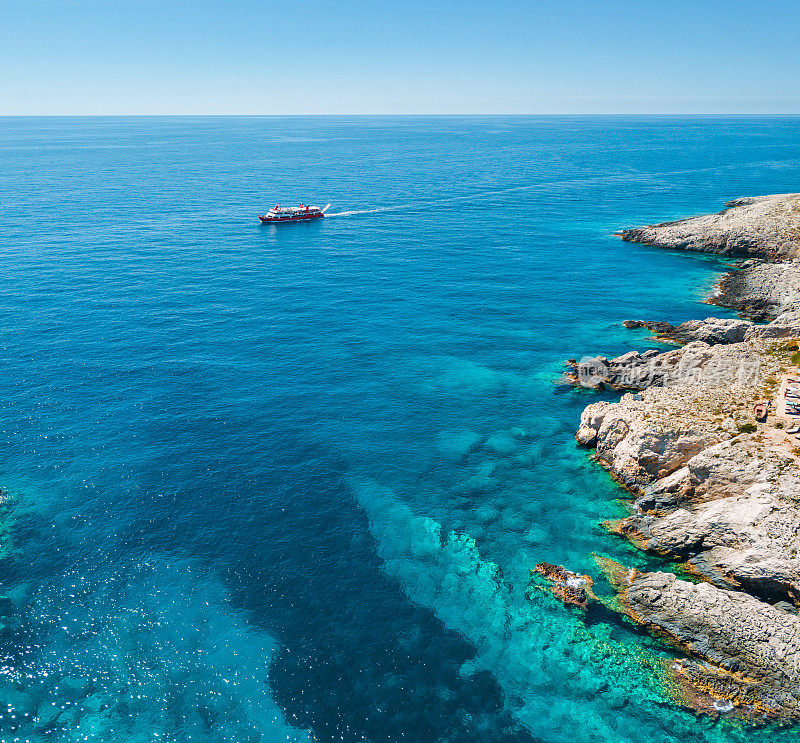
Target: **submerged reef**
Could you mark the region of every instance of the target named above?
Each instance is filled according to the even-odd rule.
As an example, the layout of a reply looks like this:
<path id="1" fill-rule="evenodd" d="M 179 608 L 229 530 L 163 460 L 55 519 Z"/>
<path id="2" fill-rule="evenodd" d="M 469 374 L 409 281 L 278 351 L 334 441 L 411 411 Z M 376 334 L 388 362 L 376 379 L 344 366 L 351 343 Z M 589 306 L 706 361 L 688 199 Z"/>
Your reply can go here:
<path id="1" fill-rule="evenodd" d="M 628 321 L 625 327 L 649 329 L 659 340 L 681 346 L 667 351 L 632 352 L 612 359 L 600 356 L 569 361 L 568 380 L 578 387 L 632 389 L 617 402 L 594 402 L 584 409 L 576 437 L 632 496 L 629 517 L 604 525 L 641 549 L 681 566 L 679 576 L 664 566 L 664 572 L 642 572 L 599 558 L 600 567 L 616 595 L 602 603 L 686 654 L 658 672 L 669 697 L 689 707 L 709 714 L 732 713 L 751 719 L 800 720 L 800 447 L 791 427 L 798 421 L 791 385 L 800 384 L 800 258 L 800 193 L 735 199 L 721 213 L 621 231 L 622 239 L 666 247 L 749 257 L 724 278 L 711 302 L 737 310 L 743 319 L 708 318 L 674 325 L 660 321 Z"/>

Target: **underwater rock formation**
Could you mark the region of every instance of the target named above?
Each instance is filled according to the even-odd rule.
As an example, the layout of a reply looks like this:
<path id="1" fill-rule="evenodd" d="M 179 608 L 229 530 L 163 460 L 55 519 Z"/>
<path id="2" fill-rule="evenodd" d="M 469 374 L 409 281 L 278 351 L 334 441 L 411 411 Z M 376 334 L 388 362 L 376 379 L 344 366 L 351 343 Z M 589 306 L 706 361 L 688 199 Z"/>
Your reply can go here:
<path id="1" fill-rule="evenodd" d="M 549 563 L 539 563 L 530 573 L 542 575 L 550 583 L 550 592 L 565 604 L 577 606 L 578 608 L 585 609 L 590 598 L 595 598 L 592 590 L 593 582 L 590 576 L 578 574 L 568 570 L 562 566 Z"/>

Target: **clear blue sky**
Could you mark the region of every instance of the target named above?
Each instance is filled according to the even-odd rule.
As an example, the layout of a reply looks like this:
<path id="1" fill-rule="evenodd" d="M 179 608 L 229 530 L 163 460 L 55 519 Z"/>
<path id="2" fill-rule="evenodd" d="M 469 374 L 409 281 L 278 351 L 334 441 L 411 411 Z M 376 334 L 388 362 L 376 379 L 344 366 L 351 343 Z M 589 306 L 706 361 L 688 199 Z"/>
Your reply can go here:
<path id="1" fill-rule="evenodd" d="M 499 0 L 483 2 L 447 0 L 350 0 L 283 3 L 248 0 L 0 0 L 0 114 L 221 114 L 496 113 L 800 113 L 800 0 L 683 0 Z"/>

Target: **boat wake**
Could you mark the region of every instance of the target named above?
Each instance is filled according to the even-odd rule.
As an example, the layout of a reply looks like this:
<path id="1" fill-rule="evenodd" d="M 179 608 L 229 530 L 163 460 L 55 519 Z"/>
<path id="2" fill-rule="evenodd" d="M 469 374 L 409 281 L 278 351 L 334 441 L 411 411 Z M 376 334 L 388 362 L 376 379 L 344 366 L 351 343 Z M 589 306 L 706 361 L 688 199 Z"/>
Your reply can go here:
<path id="1" fill-rule="evenodd" d="M 358 210 L 351 210 L 329 213 L 323 209 L 326 217 L 337 217 L 417 209 L 429 209 L 439 206 L 467 201 L 473 201 L 500 195 L 529 190 L 544 189 L 557 185 L 563 185 L 563 183 L 542 183 L 540 184 L 529 184 L 454 196 L 450 196 L 437 199 L 417 202 L 413 204 L 406 204 L 383 206 L 375 208 Z M 587 179 L 580 179 L 581 184 Z"/>
<path id="2" fill-rule="evenodd" d="M 351 210 L 333 213 L 325 213 L 325 217 L 333 217 L 357 215 L 390 211 L 405 210 L 411 208 L 411 205 L 400 205 L 396 206 L 380 207 L 379 208 L 360 210 Z"/>

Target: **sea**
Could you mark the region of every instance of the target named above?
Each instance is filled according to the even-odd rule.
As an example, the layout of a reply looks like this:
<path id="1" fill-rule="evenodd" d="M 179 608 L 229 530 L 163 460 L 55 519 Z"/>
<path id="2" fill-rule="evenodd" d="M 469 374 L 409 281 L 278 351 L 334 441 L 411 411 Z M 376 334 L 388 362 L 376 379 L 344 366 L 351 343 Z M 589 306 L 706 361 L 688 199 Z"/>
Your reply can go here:
<path id="1" fill-rule="evenodd" d="M 800 119 L 789 117 L 474 117 L 2 118 L 0 129 L 0 741 L 456 743 L 724 743 L 797 740 L 798 730 L 698 715 L 674 703 L 659 671 L 676 652 L 600 606 L 585 612 L 565 606 L 531 580 L 530 570 L 544 560 L 587 574 L 605 591 L 598 555 L 641 569 L 679 569 L 640 553 L 602 525 L 625 514 L 628 497 L 573 439 L 582 409 L 592 401 L 616 399 L 617 393 L 575 390 L 560 383 L 566 359 L 659 347 L 645 331 L 623 329 L 624 319 L 680 321 L 727 313 L 703 303 L 728 267 L 722 259 L 622 242 L 613 234 L 621 228 L 716 211 L 735 196 L 800 190 Z M 325 220 L 263 227 L 256 216 L 276 204 L 330 204 Z"/>

